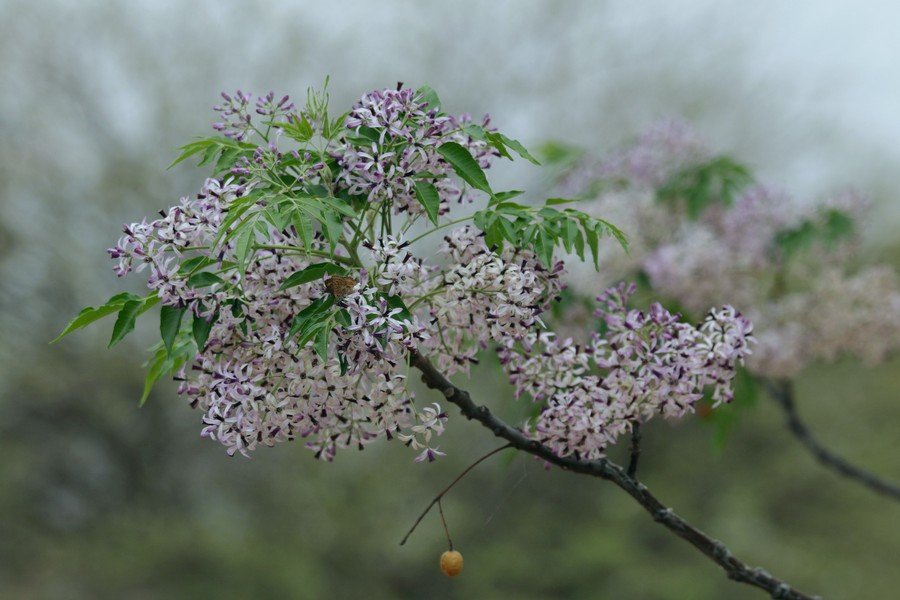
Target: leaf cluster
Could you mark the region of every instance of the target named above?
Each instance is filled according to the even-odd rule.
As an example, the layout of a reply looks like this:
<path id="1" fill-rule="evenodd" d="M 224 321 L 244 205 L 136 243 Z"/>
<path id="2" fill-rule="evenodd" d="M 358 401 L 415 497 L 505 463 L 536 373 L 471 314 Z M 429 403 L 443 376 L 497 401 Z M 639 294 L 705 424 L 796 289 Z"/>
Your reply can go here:
<path id="1" fill-rule="evenodd" d="M 692 165 L 675 173 L 667 182 L 657 189 L 657 197 L 660 202 L 683 203 L 689 217 L 696 220 L 710 205 L 718 203 L 730 206 L 739 192 L 753 182 L 753 177 L 749 168 L 726 155 L 719 155 L 701 163 Z"/>

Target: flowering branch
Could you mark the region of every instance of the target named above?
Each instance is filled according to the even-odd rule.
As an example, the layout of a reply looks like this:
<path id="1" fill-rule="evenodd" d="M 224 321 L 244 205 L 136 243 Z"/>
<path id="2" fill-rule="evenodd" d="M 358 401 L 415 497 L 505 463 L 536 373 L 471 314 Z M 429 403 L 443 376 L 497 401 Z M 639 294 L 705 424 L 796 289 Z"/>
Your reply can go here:
<path id="1" fill-rule="evenodd" d="M 900 486 L 851 463 L 827 449 L 813 434 L 801 418 L 796 407 L 792 383 L 784 380 L 779 381 L 765 380 L 766 387 L 772 397 L 784 411 L 788 428 L 794 435 L 813 455 L 820 463 L 840 474 L 856 481 L 876 492 L 895 500 L 900 500 Z"/>
<path id="2" fill-rule="evenodd" d="M 785 412 L 788 427 L 822 465 L 896 500 L 900 497 L 900 485 L 879 478 L 833 454 L 815 438 L 797 414 L 789 382 L 810 366 L 852 357 L 869 366 L 887 361 L 900 347 L 900 275 L 891 264 L 867 264 L 861 252 L 864 224 L 872 215 L 872 202 L 849 190 L 817 198 L 795 198 L 783 188 L 755 179 L 749 169 L 727 155 L 719 154 L 687 123 L 665 120 L 652 126 L 632 143 L 604 157 L 570 155 L 560 163 L 562 170 L 554 195 L 583 198 L 580 208 L 589 214 L 601 214 L 629 232 L 630 252 L 609 256 L 601 277 L 588 276 L 586 268 L 573 262 L 568 281 L 574 297 L 592 297 L 615 281 L 640 278 L 647 293 L 669 299 L 691 315 L 726 297 L 753 322 L 756 344 L 746 362 L 748 378 L 739 395 L 748 405 L 756 393 L 756 383 L 764 384 Z M 559 321 L 572 321 L 585 313 L 580 303 L 570 303 L 570 312 Z"/>
<path id="3" fill-rule="evenodd" d="M 457 405 L 466 418 L 477 421 L 518 450 L 531 454 L 559 467 L 574 472 L 598 477 L 612 482 L 634 498 L 655 520 L 692 545 L 725 570 L 728 578 L 768 591 L 773 598 L 792 600 L 810 600 L 815 597 L 801 592 L 785 582 L 774 577 L 762 568 L 752 568 L 738 559 L 720 542 L 710 537 L 677 515 L 650 493 L 646 486 L 630 476 L 619 466 L 607 459 L 583 460 L 571 456 L 561 457 L 546 446 L 525 436 L 521 431 L 513 428 L 492 414 L 486 406 L 479 406 L 474 403 L 468 392 L 455 386 L 423 356 L 415 351 L 410 351 L 410 364 L 422 373 L 422 381 L 430 388 L 442 393 L 447 400 Z"/>
<path id="4" fill-rule="evenodd" d="M 494 191 L 485 173 L 495 158 L 535 160 L 521 143 L 497 131 L 487 116 L 478 124 L 468 115 L 446 114 L 434 89 L 397 87 L 365 93 L 346 113 L 330 117 L 327 91 L 310 91 L 304 109 L 273 93 L 257 98 L 253 116 L 250 93 L 222 94 L 216 136 L 186 144 L 174 164 L 194 156 L 213 170 L 197 196 L 187 196 L 154 219 L 130 223 L 109 253 L 118 275 L 147 271 L 148 296 L 124 292 L 77 314 L 59 337 L 115 314 L 110 347 L 134 330 L 136 319 L 158 304 L 160 341 L 152 348 L 142 401 L 160 378 L 171 374 L 192 406 L 202 411 L 202 435 L 226 446 L 228 454 L 248 456 L 258 448 L 300 440 L 322 460 L 332 460 L 340 449 L 363 448 L 379 439 L 398 440 L 418 453 L 414 461 L 428 464 L 444 454 L 436 444 L 448 418 L 439 405 L 420 406 L 408 384 L 408 356 L 434 387 L 509 443 L 475 462 L 431 502 L 410 530 L 410 534 L 449 489 L 479 463 L 506 447 L 518 447 L 564 468 L 615 481 L 657 519 L 719 563 L 729 575 L 788 599 L 806 597 L 763 571 L 744 566 L 721 545 L 671 513 L 634 478 L 639 454 L 640 424 L 653 417 L 682 418 L 708 393 L 715 406 L 732 400 L 734 378 L 754 342 L 752 322 L 731 305 L 718 305 L 695 326 L 655 301 L 646 311 L 627 306 L 637 286 L 621 283 L 597 296 L 597 329 L 588 341 L 556 336 L 543 320 L 564 292 L 565 255 L 589 260 L 598 269 L 600 237 L 612 236 L 625 246 L 624 234 L 608 221 L 565 206 L 574 200 L 553 196 L 539 205 L 518 203 L 522 190 Z M 494 347 L 516 393 L 536 402 L 532 420 L 519 431 L 495 419 L 445 378 L 468 371 L 483 350 Z M 627 472 L 604 459 L 606 449 L 630 432 L 633 458 Z M 435 259 L 422 257 L 411 241 L 442 231 Z M 441 513 L 450 549 L 441 560 L 442 570 L 451 577 L 463 569 Z M 451 205 L 484 202 L 470 217 L 452 218 Z"/>

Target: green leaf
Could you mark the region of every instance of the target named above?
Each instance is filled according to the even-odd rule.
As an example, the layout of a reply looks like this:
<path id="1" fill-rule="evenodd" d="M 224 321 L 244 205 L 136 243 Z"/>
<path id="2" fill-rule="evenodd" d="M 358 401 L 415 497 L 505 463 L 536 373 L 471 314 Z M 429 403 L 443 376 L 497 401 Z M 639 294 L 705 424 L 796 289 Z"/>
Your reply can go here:
<path id="1" fill-rule="evenodd" d="M 288 127 L 284 127 L 281 125 L 288 136 L 300 142 L 307 142 L 314 136 L 314 130 L 305 114 L 298 119 L 297 114 L 291 116 L 290 122 Z"/>
<path id="2" fill-rule="evenodd" d="M 405 303 L 399 295 L 393 295 L 389 296 L 385 295 L 384 297 L 388 305 L 392 309 L 401 309 L 397 315 L 402 320 L 411 320 L 412 318 L 411 312 Z M 348 325 L 349 323 L 349 317 L 348 319 Z"/>
<path id="3" fill-rule="evenodd" d="M 235 163 L 238 157 L 246 151 L 240 149 L 234 148 L 232 149 L 227 149 L 222 151 L 218 160 L 216 163 L 214 171 L 216 173 L 221 173 L 230 169 Z"/>
<path id="4" fill-rule="evenodd" d="M 114 325 L 112 335 L 107 348 L 111 348 L 119 342 L 129 333 L 134 329 L 136 318 L 140 313 L 144 303 L 140 300 L 128 300 L 121 308 L 117 319 Z"/>
<path id="5" fill-rule="evenodd" d="M 435 90 L 429 85 L 425 84 L 416 90 L 416 96 L 428 104 L 429 109 L 440 111 L 441 106 L 441 102 Z"/>
<path id="6" fill-rule="evenodd" d="M 248 228 L 238 236 L 235 246 L 235 256 L 239 265 L 241 266 L 242 272 L 253 249 L 253 245 L 256 240 L 256 233 L 253 228 Z"/>
<path id="7" fill-rule="evenodd" d="M 213 273 L 205 271 L 201 271 L 190 276 L 187 283 L 189 287 L 196 288 L 205 287 L 221 283 L 225 283 L 223 279 L 217 275 Z"/>
<path id="8" fill-rule="evenodd" d="M 626 235 L 617 227 L 607 221 L 599 220 L 606 231 L 614 237 L 626 253 L 629 253 L 629 243 Z"/>
<path id="9" fill-rule="evenodd" d="M 172 367 L 168 367 L 172 362 L 166 349 L 162 348 L 157 351 L 149 365 L 148 371 L 145 377 L 144 385 L 141 397 L 139 402 L 140 406 L 144 405 L 156 381 L 162 377 Z"/>
<path id="10" fill-rule="evenodd" d="M 193 274 L 194 272 L 217 263 L 215 259 L 205 256 L 197 256 L 183 261 L 179 267 L 179 273 L 184 274 Z"/>
<path id="11" fill-rule="evenodd" d="M 325 226 L 323 230 L 330 247 L 331 253 L 333 255 L 338 243 L 341 239 L 343 234 L 344 224 L 342 220 L 335 214 L 329 211 L 326 215 Z"/>
<path id="12" fill-rule="evenodd" d="M 492 196 L 494 196 L 486 177 L 483 171 L 467 149 L 455 142 L 446 142 L 437 148 L 437 152 L 451 165 L 458 176 L 471 186 Z"/>
<path id="13" fill-rule="evenodd" d="M 312 242 L 314 234 L 314 228 L 308 216 L 300 212 L 295 213 L 292 221 L 294 227 L 304 244 L 304 248 L 308 249 L 312 247 Z"/>
<path id="14" fill-rule="evenodd" d="M 191 338 L 187 335 L 181 335 L 174 345 L 170 353 L 159 344 L 150 350 L 155 350 L 153 358 L 143 366 L 149 369 L 145 377 L 143 392 L 140 401 L 141 407 L 145 403 L 156 381 L 166 374 L 176 371 L 195 356 L 196 352 L 195 346 Z"/>
<path id="15" fill-rule="evenodd" d="M 508 137 L 502 134 L 499 134 L 504 144 L 513 150 L 523 158 L 536 165 L 540 165 L 540 162 L 533 156 L 530 153 L 519 141 Z"/>
<path id="16" fill-rule="evenodd" d="M 332 197 L 321 197 L 317 199 L 331 208 L 345 216 L 352 217 L 356 217 L 356 212 L 348 202 L 344 200 Z"/>
<path id="17" fill-rule="evenodd" d="M 544 265 L 551 266 L 553 263 L 553 253 L 555 245 L 555 241 L 554 237 L 546 228 L 542 228 L 540 232 L 540 240 L 543 253 L 539 252 L 544 261 Z"/>
<path id="18" fill-rule="evenodd" d="M 362 146 L 371 146 L 372 143 L 378 144 L 380 141 L 380 135 L 378 131 L 372 128 L 365 126 L 360 126 L 355 129 L 361 136 L 357 139 L 351 139 L 355 144 L 358 140 Z"/>
<path id="19" fill-rule="evenodd" d="M 255 145 L 244 142 L 240 142 L 224 137 L 215 137 L 213 138 L 207 138 L 195 141 L 180 147 L 181 153 L 168 168 L 171 168 L 190 157 L 200 153 L 205 153 L 200 164 L 205 164 L 211 160 L 216 151 L 223 149 L 251 150 L 255 149 Z"/>
<path id="20" fill-rule="evenodd" d="M 565 230 L 563 239 L 565 250 L 571 254 L 574 243 L 579 233 L 578 226 L 574 220 L 569 219 L 565 221 Z"/>
<path id="21" fill-rule="evenodd" d="M 218 235 L 214 245 L 217 245 L 227 238 L 233 235 L 240 226 L 240 224 L 232 230 L 232 226 L 241 219 L 241 217 L 257 204 L 261 200 L 261 196 L 255 192 L 251 194 L 235 200 L 229 206 L 225 220 L 220 225 Z"/>
<path id="22" fill-rule="evenodd" d="M 299 334 L 298 342 L 298 346 L 302 347 L 315 336 L 317 331 L 327 325 L 330 329 L 330 322 L 326 316 L 327 312 L 334 306 L 334 298 L 329 295 L 318 298 L 296 315 L 288 332 L 285 343 L 291 340 L 294 336 Z"/>
<path id="23" fill-rule="evenodd" d="M 519 241 L 517 232 L 514 224 L 505 218 L 502 217 L 497 220 L 498 221 L 503 238 L 510 242 L 512 245 L 518 245 Z"/>
<path id="24" fill-rule="evenodd" d="M 538 214 L 546 219 L 555 219 L 560 218 L 561 214 L 558 210 L 551 208 L 547 207 L 543 207 L 538 210 Z"/>
<path id="25" fill-rule="evenodd" d="M 323 119 L 323 136 L 327 139 L 332 140 L 336 135 L 336 134 L 344 129 L 344 124 L 346 119 L 349 115 L 349 111 L 337 116 L 334 120 Z"/>
<path id="26" fill-rule="evenodd" d="M 307 319 L 325 311 L 334 305 L 334 297 L 330 295 L 326 295 L 316 299 L 296 315 L 302 319 Z"/>
<path id="27" fill-rule="evenodd" d="M 855 222 L 853 217 L 842 211 L 837 209 L 831 209 L 826 213 L 824 228 L 824 234 L 827 242 L 834 242 L 851 236 L 855 230 Z"/>
<path id="28" fill-rule="evenodd" d="M 198 352 L 203 352 L 211 330 L 215 322 L 218 318 L 218 313 L 215 313 L 209 321 L 204 317 L 196 315 L 194 316 L 192 324 L 192 335 L 196 344 Z"/>
<path id="29" fill-rule="evenodd" d="M 288 226 L 290 219 L 290 207 L 284 202 L 276 202 L 271 203 L 262 213 L 265 220 L 271 224 L 276 231 L 281 231 Z M 243 262 L 239 260 L 238 263 Z"/>
<path id="30" fill-rule="evenodd" d="M 315 263 L 294 273 L 284 280 L 279 290 L 283 290 L 317 280 L 323 279 L 326 274 L 335 275 L 345 275 L 346 269 L 332 263 Z"/>
<path id="31" fill-rule="evenodd" d="M 513 159 L 508 150 L 509 147 L 520 156 L 536 165 L 540 165 L 539 161 L 517 140 L 508 137 L 498 132 L 485 130 L 483 127 L 475 124 L 469 124 L 462 127 L 465 132 L 473 138 L 486 142 L 498 151 L 500 155 L 511 160 Z"/>
<path id="32" fill-rule="evenodd" d="M 176 337 L 180 329 L 182 318 L 186 309 L 183 307 L 177 307 L 169 305 L 162 305 L 160 312 L 160 332 L 166 351 L 170 353 Z"/>
<path id="33" fill-rule="evenodd" d="M 337 323 L 345 327 L 350 326 L 351 322 L 350 318 L 349 313 L 346 309 L 341 309 L 335 312 L 335 319 Z"/>
<path id="34" fill-rule="evenodd" d="M 657 191 L 657 197 L 663 201 L 682 201 L 691 219 L 697 219 L 711 204 L 718 203 L 730 206 L 736 194 L 753 181 L 753 177 L 749 169 L 728 156 L 720 155 L 699 164 L 691 165 L 675 174 L 662 186 Z"/>
<path id="35" fill-rule="evenodd" d="M 570 146 L 560 143 L 551 141 L 543 144 L 538 150 L 539 155 L 541 155 L 545 162 L 551 165 L 567 165 L 573 163 L 583 155 L 583 151 L 574 146 Z"/>
<path id="36" fill-rule="evenodd" d="M 177 158 L 167 167 L 170 169 L 181 162 L 194 155 L 215 147 L 211 139 L 203 139 L 180 147 L 181 152 Z"/>
<path id="37" fill-rule="evenodd" d="M 299 333 L 297 343 L 299 348 L 303 348 L 319 334 L 324 326 L 322 322 L 318 321 L 308 320 L 304 324 Z"/>
<path id="38" fill-rule="evenodd" d="M 577 199 L 559 198 L 550 198 L 545 201 L 545 205 L 550 206 L 565 204 L 576 202 L 578 201 Z"/>
<path id="39" fill-rule="evenodd" d="M 599 270 L 599 234 L 593 229 L 585 226 L 584 230 L 587 244 L 590 249 L 591 255 L 595 269 L 595 270 Z"/>
<path id="40" fill-rule="evenodd" d="M 440 206 L 440 198 L 436 187 L 432 184 L 426 181 L 421 180 L 416 182 L 415 186 L 416 190 L 416 195 L 419 202 L 423 207 L 429 219 L 437 226 L 438 221 Z"/>
<path id="41" fill-rule="evenodd" d="M 585 241 L 584 236 L 581 230 L 579 230 L 578 234 L 574 240 L 574 247 L 576 255 L 578 256 L 580 260 L 584 261 L 585 257 L 584 253 L 585 247 Z"/>
<path id="42" fill-rule="evenodd" d="M 499 192 L 495 194 L 496 201 L 501 203 L 524 194 L 525 192 L 521 190 L 511 190 L 509 191 Z"/>
<path id="43" fill-rule="evenodd" d="M 73 331 L 80 329 L 104 317 L 119 311 L 126 302 L 131 301 L 139 301 L 141 297 L 128 292 L 114 295 L 104 304 L 98 307 L 89 307 L 85 308 L 71 321 L 67 325 L 59 335 L 49 343 L 55 343 Z"/>
<path id="44" fill-rule="evenodd" d="M 775 242 L 778 248 L 788 257 L 811 247 L 819 241 L 826 246 L 832 246 L 840 241 L 849 237 L 854 233 L 855 225 L 853 218 L 842 211 L 831 209 L 815 220 L 808 219 L 791 229 L 782 230 L 776 235 Z"/>
<path id="45" fill-rule="evenodd" d="M 326 324 L 316 335 L 315 338 L 314 349 L 319 356 L 324 359 L 327 357 L 327 352 L 328 340 L 331 332 L 331 328 L 330 324 Z"/>

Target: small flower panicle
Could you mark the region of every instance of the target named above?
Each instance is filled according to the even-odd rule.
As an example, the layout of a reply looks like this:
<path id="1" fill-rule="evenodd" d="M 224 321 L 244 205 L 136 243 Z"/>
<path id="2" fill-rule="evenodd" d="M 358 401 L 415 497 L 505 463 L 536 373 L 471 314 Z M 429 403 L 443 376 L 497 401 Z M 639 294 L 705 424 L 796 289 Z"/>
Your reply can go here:
<path id="1" fill-rule="evenodd" d="M 671 176 L 684 168 L 701 162 L 711 157 L 711 152 L 705 141 L 688 122 L 675 119 L 666 119 L 653 124 L 639 136 L 633 144 L 618 151 L 594 165 L 594 175 L 586 172 L 581 175 L 593 181 L 598 177 L 620 182 L 631 182 L 651 188 L 662 186 Z"/>
<path id="2" fill-rule="evenodd" d="M 220 225 L 231 203 L 247 195 L 252 187 L 229 178 L 225 180 L 207 179 L 196 198 L 182 198 L 181 203 L 161 213 L 162 217 L 149 223 L 145 220 L 124 226 L 124 233 L 115 246 L 107 251 L 111 258 L 117 261 L 115 271 L 121 278 L 133 270 L 137 272 L 149 269 L 149 287 L 157 292 L 164 305 L 183 305 L 197 298 L 197 292 L 187 286 L 187 280 L 179 275 L 179 259 L 197 247 L 202 247 L 212 242 L 218 234 Z"/>
<path id="3" fill-rule="evenodd" d="M 758 343 L 746 366 L 754 374 L 775 378 L 791 378 L 813 363 L 833 361 L 849 354 L 871 364 L 882 361 L 900 347 L 900 277 L 888 266 L 859 266 L 860 224 L 867 216 L 872 202 L 851 190 L 812 200 L 797 198 L 780 188 L 759 181 L 733 190 L 729 197 L 700 188 L 694 191 L 709 203 L 694 216 L 674 209 L 658 195 L 670 182 L 687 173 L 714 165 L 717 158 L 689 126 L 668 121 L 653 126 L 633 145 L 601 161 L 586 159 L 562 178 L 564 191 L 590 198 L 581 205 L 586 212 L 610 218 L 631 234 L 630 253 L 611 257 L 601 278 L 587 277 L 584 265 L 571 266 L 573 290 L 590 296 L 613 282 L 645 273 L 654 292 L 673 300 L 692 314 L 701 314 L 709 306 L 729 302 L 741 307 L 754 324 Z"/>
<path id="4" fill-rule="evenodd" d="M 424 347 L 436 354 L 438 367 L 447 373 L 468 372 L 470 365 L 476 362 L 476 355 L 491 344 L 520 339 L 536 326 L 541 325 L 540 316 L 562 289 L 563 266 L 559 262 L 550 271 L 530 252 L 506 247 L 499 255 L 488 248 L 482 235 L 469 225 L 452 230 L 444 239 L 439 250 L 450 266 L 444 271 L 439 293 L 432 298 L 431 321 L 434 331 Z"/>
<path id="5" fill-rule="evenodd" d="M 530 430 L 533 436 L 562 456 L 573 454 L 581 458 L 592 459 L 604 456 L 605 449 L 635 424 L 644 422 L 659 414 L 669 418 L 679 418 L 690 412 L 708 388 L 716 404 L 732 400 L 731 383 L 738 367 L 750 353 L 752 325 L 731 306 L 711 310 L 699 328 L 682 321 L 656 302 L 647 312 L 625 307 L 636 287 L 623 284 L 609 289 L 599 297 L 596 315 L 606 326 L 605 335 L 596 334 L 590 343 L 578 346 L 571 339 L 559 340 L 552 332 L 532 333 L 518 344 L 510 342 L 499 349 L 499 356 L 518 394 L 526 393 L 545 406 Z"/>
<path id="6" fill-rule="evenodd" d="M 422 173 L 430 174 L 440 195 L 440 214 L 448 212 L 451 201 L 468 202 L 472 200 L 471 193 L 462 191 L 448 176 L 453 170 L 437 151 L 437 147 L 447 141 L 454 141 L 469 149 L 482 168 L 489 168 L 493 157 L 500 155 L 485 143 L 463 132 L 462 128 L 472 120 L 468 114 L 458 117 L 442 116 L 412 89 L 397 89 L 377 90 L 364 95 L 351 111 L 346 121 L 346 127 L 357 136 L 364 134 L 370 136 L 370 142 L 363 146 L 348 142 L 336 152 L 342 168 L 342 182 L 351 194 L 364 195 L 372 202 L 388 200 L 393 204 L 395 212 L 421 214 L 423 209 L 416 196 L 416 184 Z M 485 116 L 483 123 L 486 128 L 489 124 L 489 117 Z"/>
<path id="7" fill-rule="evenodd" d="M 223 103 L 214 107 L 215 111 L 220 113 L 223 120 L 213 124 L 213 129 L 221 133 L 226 137 L 241 141 L 247 138 L 252 127 L 252 119 L 249 112 L 252 95 L 238 90 L 233 96 L 225 92 L 221 92 Z"/>
<path id="8" fill-rule="evenodd" d="M 256 110 L 257 114 L 267 117 L 273 121 L 278 117 L 283 117 L 290 113 L 294 110 L 295 106 L 288 95 L 285 95 L 276 102 L 275 92 L 271 91 L 269 93 L 258 98 L 256 104 Z"/>
<path id="9" fill-rule="evenodd" d="M 416 415 L 417 423 L 409 428 L 407 433 L 400 433 L 397 437 L 406 445 L 417 451 L 421 451 L 414 461 L 418 462 L 433 462 L 439 456 L 446 456 L 436 447 L 432 448 L 430 444 L 433 436 L 438 436 L 442 434 L 448 417 L 441 409 L 440 404 L 435 403 L 425 407 Z"/>

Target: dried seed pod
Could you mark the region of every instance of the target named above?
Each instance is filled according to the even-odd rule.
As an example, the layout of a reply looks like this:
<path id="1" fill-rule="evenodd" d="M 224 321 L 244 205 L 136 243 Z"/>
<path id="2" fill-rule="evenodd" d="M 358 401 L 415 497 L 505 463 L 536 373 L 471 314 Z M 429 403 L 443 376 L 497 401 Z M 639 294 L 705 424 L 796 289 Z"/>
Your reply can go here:
<path id="1" fill-rule="evenodd" d="M 463 569 L 464 561 L 462 555 L 458 551 L 450 550 L 442 553 L 440 560 L 440 567 L 443 573 L 449 577 L 454 577 L 460 574 Z"/>

